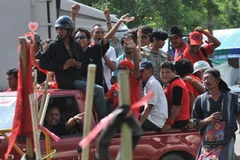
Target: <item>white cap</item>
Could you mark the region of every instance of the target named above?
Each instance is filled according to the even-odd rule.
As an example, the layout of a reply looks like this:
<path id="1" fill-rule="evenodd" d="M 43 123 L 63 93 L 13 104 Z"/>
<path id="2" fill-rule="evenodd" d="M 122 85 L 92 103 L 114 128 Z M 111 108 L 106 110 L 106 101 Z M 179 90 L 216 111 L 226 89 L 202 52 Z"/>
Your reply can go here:
<path id="1" fill-rule="evenodd" d="M 193 65 L 193 70 L 194 68 L 193 74 L 201 70 L 205 70 L 206 69 L 211 68 L 208 62 L 202 60 L 195 62 Z"/>

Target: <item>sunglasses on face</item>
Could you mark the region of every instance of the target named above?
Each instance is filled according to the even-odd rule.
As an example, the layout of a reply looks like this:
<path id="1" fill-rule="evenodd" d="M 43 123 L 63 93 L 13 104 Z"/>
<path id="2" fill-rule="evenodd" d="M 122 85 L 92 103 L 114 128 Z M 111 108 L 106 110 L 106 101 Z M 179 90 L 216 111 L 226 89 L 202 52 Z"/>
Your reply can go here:
<path id="1" fill-rule="evenodd" d="M 80 39 L 84 39 L 88 38 L 84 35 L 79 35 L 81 36 L 77 36 L 76 35 L 75 40 Z"/>

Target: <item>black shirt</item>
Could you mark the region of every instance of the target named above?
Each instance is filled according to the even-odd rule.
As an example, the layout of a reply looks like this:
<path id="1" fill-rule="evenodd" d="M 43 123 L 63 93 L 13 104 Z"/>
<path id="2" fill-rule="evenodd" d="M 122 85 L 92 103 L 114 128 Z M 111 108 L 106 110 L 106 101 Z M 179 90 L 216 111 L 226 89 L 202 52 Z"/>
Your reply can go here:
<path id="1" fill-rule="evenodd" d="M 88 65 L 91 64 L 96 64 L 97 68 L 96 69 L 95 83 L 99 85 L 103 86 L 103 73 L 102 58 L 106 53 L 109 48 L 109 42 L 104 45 L 103 42 L 104 42 L 103 39 L 102 40 L 98 42 L 98 43 L 91 47 L 88 47 L 86 51 L 83 54 L 83 63 L 82 68 L 83 70 L 82 75 L 83 77 L 87 77 Z"/>
<path id="2" fill-rule="evenodd" d="M 40 67 L 43 69 L 55 72 L 56 78 L 57 84 L 58 82 L 58 87 L 62 89 L 73 89 L 74 87 L 74 80 L 83 78 L 80 76 L 82 68 L 81 70 L 74 68 L 76 67 L 71 67 L 67 70 L 63 70 L 63 66 L 67 60 L 71 58 L 75 59 L 75 61 L 82 62 L 83 60 L 83 52 L 81 47 L 80 44 L 72 39 L 70 39 L 70 49 L 72 53 L 73 57 L 70 57 L 70 56 L 62 40 L 57 38 L 55 38 L 57 39 L 50 43 L 48 48 L 45 53 L 41 56 L 40 61 Z"/>

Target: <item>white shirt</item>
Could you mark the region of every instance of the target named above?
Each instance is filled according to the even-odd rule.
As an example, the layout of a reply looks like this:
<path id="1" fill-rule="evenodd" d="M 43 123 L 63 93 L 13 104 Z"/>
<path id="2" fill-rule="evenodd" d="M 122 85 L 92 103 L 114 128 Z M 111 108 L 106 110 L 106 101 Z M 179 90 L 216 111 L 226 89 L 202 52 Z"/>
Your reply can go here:
<path id="1" fill-rule="evenodd" d="M 109 89 L 110 89 L 112 85 L 111 84 L 110 80 L 112 76 L 112 72 L 108 67 L 106 63 L 105 65 L 105 61 L 104 58 L 102 58 L 103 72 L 106 84 L 108 88 Z M 109 46 L 109 48 L 106 53 L 105 55 L 110 59 L 110 61 L 117 63 L 117 60 L 115 50 L 113 47 Z"/>
<path id="2" fill-rule="evenodd" d="M 159 82 L 160 81 L 156 80 L 154 76 L 151 76 L 148 80 L 144 88 L 144 95 L 146 95 L 149 91 L 153 91 L 154 92 L 154 96 L 152 97 L 148 103 L 148 104 L 152 104 L 153 106 L 151 111 L 147 118 L 147 119 L 160 128 L 162 128 L 164 125 L 168 116 L 168 106 L 166 97 L 162 87 Z"/>

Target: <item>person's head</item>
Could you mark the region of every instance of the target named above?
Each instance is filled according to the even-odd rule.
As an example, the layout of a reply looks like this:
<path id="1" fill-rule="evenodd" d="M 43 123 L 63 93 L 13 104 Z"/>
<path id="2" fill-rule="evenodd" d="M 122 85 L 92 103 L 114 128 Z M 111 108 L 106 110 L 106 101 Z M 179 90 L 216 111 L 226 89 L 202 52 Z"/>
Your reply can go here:
<path id="1" fill-rule="evenodd" d="M 196 62 L 193 64 L 193 74 L 200 78 L 201 79 L 202 79 L 202 75 L 205 70 L 211 68 L 211 67 L 208 62 L 201 60 Z"/>
<path id="2" fill-rule="evenodd" d="M 202 44 L 202 33 L 201 33 L 197 31 L 193 31 L 195 32 L 190 33 L 189 38 L 189 47 L 190 53 L 197 53 L 197 52 L 200 48 Z"/>
<path id="3" fill-rule="evenodd" d="M 137 40 L 137 35 L 138 29 L 139 28 L 135 27 L 130 29 L 127 31 L 127 34 L 133 34 L 136 38 Z"/>
<path id="4" fill-rule="evenodd" d="M 60 121 L 61 116 L 60 113 L 59 108 L 55 106 L 50 106 L 47 111 L 46 115 L 45 120 L 47 127 L 51 127 L 57 125 Z"/>
<path id="5" fill-rule="evenodd" d="M 168 36 L 167 32 L 161 29 L 156 29 L 158 30 L 153 31 L 150 37 L 150 41 L 152 44 L 153 45 L 157 47 L 158 48 L 162 48 L 164 46 L 165 42 L 165 41 L 168 37 Z"/>
<path id="6" fill-rule="evenodd" d="M 14 92 L 14 90 L 17 90 L 18 78 L 18 69 L 16 68 L 12 68 L 14 69 L 10 69 L 6 72 L 8 85 L 10 89 L 11 88 Z"/>
<path id="7" fill-rule="evenodd" d="M 82 48 L 88 47 L 91 42 L 91 37 L 90 33 L 87 29 L 83 28 L 78 28 L 76 33 L 75 36 L 75 40 L 79 42 Z"/>
<path id="8" fill-rule="evenodd" d="M 41 50 L 43 51 L 47 51 L 46 50 L 48 46 L 53 40 L 51 39 L 46 39 L 46 40 L 42 42 L 41 46 Z"/>
<path id="9" fill-rule="evenodd" d="M 160 68 L 160 78 L 164 83 L 168 83 L 174 78 L 176 74 L 175 73 L 175 67 L 173 63 L 169 61 L 165 61 L 161 63 Z"/>
<path id="10" fill-rule="evenodd" d="M 148 26 L 144 26 L 140 29 L 142 29 L 141 42 L 141 46 L 149 45 L 150 43 L 150 37 L 153 31 L 154 30 L 150 27 Z"/>
<path id="11" fill-rule="evenodd" d="M 183 59 L 181 60 L 176 62 L 175 65 L 176 74 L 177 74 L 181 77 L 182 77 L 192 74 L 193 70 L 193 67 L 192 62 L 187 59 Z"/>
<path id="12" fill-rule="evenodd" d="M 71 36 L 74 26 L 72 19 L 68 16 L 61 16 L 56 20 L 55 24 L 55 28 L 57 32 L 57 35 L 62 39 L 64 39 L 66 37 L 71 37 Z"/>
<path id="13" fill-rule="evenodd" d="M 143 82 L 147 82 L 147 81 L 153 74 L 153 66 L 151 62 L 149 61 L 142 61 L 139 63 L 140 77 L 142 81 Z"/>
<path id="14" fill-rule="evenodd" d="M 181 43 L 183 42 L 182 38 L 183 34 L 181 29 L 177 26 L 173 26 L 170 28 L 169 39 L 171 43 L 173 48 L 177 48 L 180 47 Z"/>
<path id="15" fill-rule="evenodd" d="M 34 38 L 35 47 L 36 53 L 40 48 L 41 50 L 41 46 L 42 40 L 40 36 L 41 35 L 39 35 L 35 32 L 27 32 L 29 33 L 25 33 L 24 35 L 29 42 L 32 38 L 33 36 Z"/>
<path id="16" fill-rule="evenodd" d="M 124 61 L 123 59 L 120 63 L 119 61 L 118 67 L 118 71 L 122 71 L 120 70 L 125 71 L 129 71 L 130 75 L 132 74 L 134 67 L 134 65 L 130 60 L 126 59 Z"/>
<path id="17" fill-rule="evenodd" d="M 104 36 L 105 35 L 105 31 L 102 26 L 103 25 L 97 24 L 95 24 L 92 28 L 92 32 L 91 32 L 94 42 L 94 43 L 98 43 Z"/>
<path id="18" fill-rule="evenodd" d="M 125 34 L 121 40 L 121 43 L 123 47 L 126 54 L 132 54 L 133 53 L 133 49 L 132 48 L 128 48 L 128 47 L 124 40 L 127 38 L 131 38 L 137 46 L 137 41 L 136 37 L 132 34 Z"/>
<path id="19" fill-rule="evenodd" d="M 221 91 L 226 92 L 226 91 L 230 91 L 230 90 L 227 85 L 221 78 L 221 76 L 219 70 L 212 68 L 205 70 L 203 74 L 203 83 L 206 89 L 209 91 L 213 90 L 218 89 Z"/>

